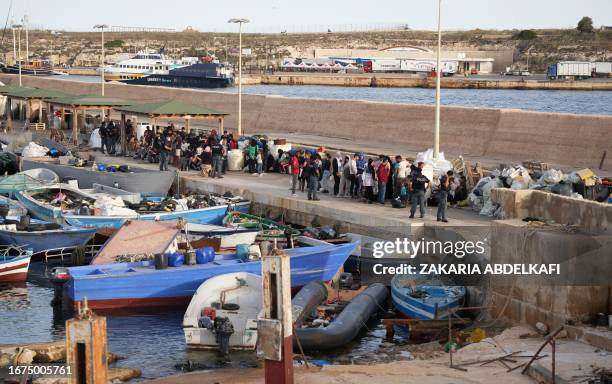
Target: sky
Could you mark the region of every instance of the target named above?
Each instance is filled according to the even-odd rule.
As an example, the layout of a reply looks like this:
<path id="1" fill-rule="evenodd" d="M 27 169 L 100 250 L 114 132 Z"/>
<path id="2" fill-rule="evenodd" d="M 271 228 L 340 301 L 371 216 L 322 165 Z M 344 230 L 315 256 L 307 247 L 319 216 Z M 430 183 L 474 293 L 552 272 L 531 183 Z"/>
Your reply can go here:
<path id="1" fill-rule="evenodd" d="M 4 24 L 11 2 L 13 19 L 18 22 L 27 12 L 31 26 L 74 31 L 91 31 L 93 25 L 102 23 L 114 26 L 169 28 L 179 31 L 189 26 L 201 31 L 219 32 L 236 30 L 236 26 L 227 23 L 228 18 L 245 17 L 251 20 L 243 31 L 262 32 L 278 32 L 283 29 L 292 32 L 311 32 L 328 30 L 350 30 L 371 29 L 379 25 L 407 24 L 411 29 L 432 30 L 436 28 L 437 0 L 391 0 L 379 1 L 367 0 L 232 0 L 228 1 L 194 0 L 52 0 L 0 0 L 0 22 Z M 612 25 L 612 0 L 442 0 L 442 25 L 445 30 L 493 29 L 573 28 L 582 16 L 592 16 L 595 25 Z"/>

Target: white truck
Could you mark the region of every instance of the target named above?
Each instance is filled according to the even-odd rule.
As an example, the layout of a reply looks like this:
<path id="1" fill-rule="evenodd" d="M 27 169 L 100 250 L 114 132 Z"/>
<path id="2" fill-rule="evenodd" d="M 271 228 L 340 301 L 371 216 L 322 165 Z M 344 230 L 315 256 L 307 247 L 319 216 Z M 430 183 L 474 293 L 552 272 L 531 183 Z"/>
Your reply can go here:
<path id="1" fill-rule="evenodd" d="M 548 78 L 553 80 L 560 79 L 570 79 L 574 80 L 590 78 L 592 75 L 592 63 L 583 61 L 565 61 L 549 65 L 547 74 Z"/>
<path id="2" fill-rule="evenodd" d="M 594 77 L 612 77 L 612 62 L 596 62 L 592 63 L 592 73 Z"/>
<path id="3" fill-rule="evenodd" d="M 402 72 L 430 72 L 436 68 L 436 60 L 403 59 L 405 60 L 401 60 L 401 68 Z M 442 75 L 447 76 L 452 75 L 457 72 L 458 65 L 458 61 L 454 60 L 441 60 Z"/>

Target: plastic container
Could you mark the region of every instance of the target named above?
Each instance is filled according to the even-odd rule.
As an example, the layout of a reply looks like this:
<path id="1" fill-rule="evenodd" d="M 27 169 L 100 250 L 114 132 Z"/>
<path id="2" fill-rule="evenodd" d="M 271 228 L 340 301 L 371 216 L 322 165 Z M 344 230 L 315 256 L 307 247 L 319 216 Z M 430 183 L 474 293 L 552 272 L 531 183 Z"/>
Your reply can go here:
<path id="1" fill-rule="evenodd" d="M 215 256 L 215 252 L 213 247 L 208 246 L 196 250 L 196 260 L 197 264 L 205 264 L 214 260 Z"/>
<path id="2" fill-rule="evenodd" d="M 185 254 L 185 264 L 188 265 L 194 265 L 197 263 L 196 256 L 196 251 L 192 250 L 188 250 Z"/>
<path id="3" fill-rule="evenodd" d="M 98 164 L 97 167 L 98 171 L 102 171 L 100 172 L 106 171 L 106 165 L 104 164 Z"/>
<path id="4" fill-rule="evenodd" d="M 179 267 L 183 265 L 185 260 L 183 254 L 176 252 L 175 252 L 168 255 L 168 265 L 171 267 Z"/>
<path id="5" fill-rule="evenodd" d="M 242 151 L 238 149 L 233 149 L 235 150 L 230 150 L 227 157 L 228 163 L 228 169 L 231 171 L 240 171 L 243 169 L 244 165 L 244 158 L 243 153 Z"/>
<path id="6" fill-rule="evenodd" d="M 243 260 L 247 260 L 249 256 L 250 251 L 249 249 L 250 245 L 246 244 L 238 244 L 236 247 L 236 254 L 238 259 Z"/>
<path id="7" fill-rule="evenodd" d="M 168 268 L 168 259 L 167 254 L 163 253 L 161 254 L 156 254 L 155 257 L 155 269 L 164 269 Z"/>

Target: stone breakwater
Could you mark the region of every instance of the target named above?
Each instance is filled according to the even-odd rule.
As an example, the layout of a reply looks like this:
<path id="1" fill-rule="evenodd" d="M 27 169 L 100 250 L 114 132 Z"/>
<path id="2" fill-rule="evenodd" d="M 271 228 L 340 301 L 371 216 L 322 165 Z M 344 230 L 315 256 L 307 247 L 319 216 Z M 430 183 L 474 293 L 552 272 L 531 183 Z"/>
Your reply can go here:
<path id="1" fill-rule="evenodd" d="M 589 167 L 612 172 L 612 116 L 531 112 L 512 109 L 474 108 L 443 106 L 441 113 L 441 147 L 449 157 L 462 155 L 507 161 L 535 160 L 574 167 Z M 289 132 L 405 145 L 408 151 L 424 150 L 433 144 L 434 106 L 412 105 L 364 101 L 292 98 L 270 95 L 243 95 L 243 126 L 246 133 L 267 132 L 282 134 Z M 230 113 L 225 122 L 225 128 L 232 129 L 236 127 L 237 98 L 235 94 L 171 88 L 107 84 L 105 94 L 139 102 L 152 102 L 172 99 L 205 106 Z M 100 84 L 24 76 L 23 85 L 58 90 L 74 94 L 99 93 Z M 6 84 L 16 84 L 17 78 L 11 75 L 0 75 L 0 80 Z M 210 122 L 212 128 L 217 122 Z"/>

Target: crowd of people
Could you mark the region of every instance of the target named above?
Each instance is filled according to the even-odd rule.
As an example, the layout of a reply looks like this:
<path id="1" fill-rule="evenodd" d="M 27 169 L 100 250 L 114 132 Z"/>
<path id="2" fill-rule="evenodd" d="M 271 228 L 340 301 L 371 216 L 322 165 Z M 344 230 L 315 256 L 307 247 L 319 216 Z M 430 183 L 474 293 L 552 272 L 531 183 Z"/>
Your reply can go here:
<path id="1" fill-rule="evenodd" d="M 384 155 L 374 158 L 367 158 L 361 153 L 343 156 L 339 151 L 334 157 L 328 153 L 322 154 L 302 150 L 290 152 L 288 171 L 291 175 L 291 191 L 294 197 L 298 189 L 303 193 L 306 188 L 308 200 L 319 200 L 317 193 L 328 193 L 339 198 L 352 198 L 369 204 L 376 203 L 384 205 L 387 200 L 391 201 L 393 206 L 400 208 L 410 205 L 410 218 L 414 218 L 418 208 L 421 218 L 425 216 L 426 191 L 432 187 L 432 183 L 423 172 L 424 162 L 412 163 L 398 155 L 393 159 Z M 429 202 L 438 204 L 437 221 L 447 222 L 446 208 L 448 204 L 453 205 L 466 199 L 468 194 L 465 176 L 456 176 L 453 171 L 449 171 L 439 178 L 436 188 L 430 195 Z"/>
<path id="2" fill-rule="evenodd" d="M 383 205 L 389 200 L 395 208 L 410 206 L 410 218 L 414 218 L 418 209 L 421 219 L 425 214 L 425 205 L 429 203 L 438 205 L 437 221 L 447 222 L 446 205 L 438 203 L 445 201 L 451 205 L 466 199 L 468 194 L 465 176 L 456 175 L 450 170 L 433 183 L 423 172 L 424 162 L 412 163 L 398 155 L 393 159 L 384 155 L 369 159 L 362 153 L 346 155 L 302 149 L 282 150 L 272 153 L 266 139 L 262 137 L 252 138 L 240 145 L 231 133 L 213 130 L 187 133 L 184 128 L 178 129 L 172 125 L 164 128 L 146 129 L 141 137 L 137 140 L 132 124 L 128 119 L 126 130 L 130 152 L 137 158 L 159 163 L 159 171 L 167 171 L 170 163 L 181 170 L 194 170 L 206 177 L 222 178 L 228 169 L 228 152 L 235 149 L 243 149 L 244 171 L 259 176 L 269 172 L 290 174 L 291 194 L 296 197 L 298 192 L 305 192 L 309 200 L 318 201 L 320 193 L 333 195 L 338 198 L 350 198 L 370 204 L 377 203 Z M 114 153 L 118 138 L 116 124 L 107 123 L 101 133 L 103 147 L 110 153 Z M 436 188 L 429 194 L 425 193 L 433 184 Z"/>

